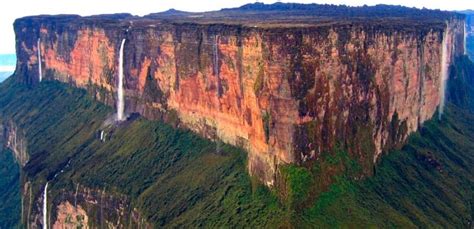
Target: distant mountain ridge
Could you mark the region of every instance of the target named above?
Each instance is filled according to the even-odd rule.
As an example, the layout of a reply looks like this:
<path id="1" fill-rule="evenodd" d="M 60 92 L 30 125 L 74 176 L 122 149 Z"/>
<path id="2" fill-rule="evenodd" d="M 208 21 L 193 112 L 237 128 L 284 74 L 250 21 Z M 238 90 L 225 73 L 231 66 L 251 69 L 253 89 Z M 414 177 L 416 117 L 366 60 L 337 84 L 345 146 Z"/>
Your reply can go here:
<path id="1" fill-rule="evenodd" d="M 328 4 L 320 4 L 312 3 L 314 4 L 291 3 L 275 3 L 271 4 L 259 3 L 250 3 L 237 8 L 230 8 L 222 9 L 222 11 L 284 11 L 288 12 L 301 11 L 307 11 L 314 15 L 335 17 L 340 16 L 346 17 L 359 16 L 405 16 L 415 14 L 418 16 L 428 15 L 433 16 L 442 16 L 439 14 L 449 14 L 449 11 L 433 10 L 425 8 L 421 9 L 413 7 L 409 7 L 398 5 L 392 5 L 380 4 L 373 6 L 352 6 Z"/>
<path id="2" fill-rule="evenodd" d="M 264 21 L 281 20 L 295 20 L 302 16 L 308 20 L 320 20 L 324 18 L 340 19 L 355 18 L 362 18 L 369 19 L 395 17 L 400 18 L 417 18 L 430 19 L 437 18 L 442 19 L 453 15 L 453 12 L 437 10 L 411 8 L 403 6 L 389 5 L 382 4 L 374 6 L 363 6 L 355 7 L 343 5 L 317 4 L 283 3 L 263 4 L 265 3 L 251 3 L 235 8 L 226 8 L 218 11 L 200 12 L 199 13 L 180 11 L 173 9 L 167 11 L 146 15 L 145 18 L 175 18 L 179 16 L 199 17 L 199 20 L 217 18 L 232 18 L 240 20 L 244 17 L 246 21 L 251 20 L 260 20 Z"/>

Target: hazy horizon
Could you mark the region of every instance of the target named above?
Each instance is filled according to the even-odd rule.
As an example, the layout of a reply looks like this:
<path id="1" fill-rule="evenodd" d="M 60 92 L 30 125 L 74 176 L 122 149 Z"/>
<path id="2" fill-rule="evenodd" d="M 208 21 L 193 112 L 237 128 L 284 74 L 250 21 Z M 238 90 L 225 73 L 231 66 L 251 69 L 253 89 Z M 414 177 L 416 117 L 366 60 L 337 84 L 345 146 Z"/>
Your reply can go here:
<path id="1" fill-rule="evenodd" d="M 15 71 L 16 63 L 16 55 L 14 54 L 0 54 L 0 83 L 2 82 L 8 77 Z"/>
<path id="2" fill-rule="evenodd" d="M 218 10 L 224 8 L 228 8 L 237 7 L 246 4 L 256 2 L 249 0 L 215 1 L 206 0 L 190 2 L 185 0 L 165 1 L 156 1 L 150 4 L 150 1 L 140 0 L 133 1 L 129 0 L 124 1 L 119 4 L 111 1 L 95 1 L 87 0 L 70 2 L 70 1 L 45 0 L 41 1 L 27 0 L 18 0 L 13 4 L 9 4 L 0 9 L 0 30 L 3 34 L 0 46 L 0 54 L 11 54 L 15 53 L 15 40 L 13 28 L 13 23 L 15 19 L 26 16 L 45 14 L 76 14 L 84 16 L 100 14 L 121 13 L 128 13 L 141 16 L 152 13 L 165 11 L 172 8 L 178 10 L 193 12 L 198 12 Z M 466 0 L 452 0 L 446 5 L 446 1 L 438 0 L 421 0 L 417 1 L 401 0 L 331 0 L 313 1 L 309 0 L 291 1 L 285 1 L 265 0 L 260 2 L 268 4 L 278 2 L 311 3 L 355 6 L 384 4 L 393 5 L 401 5 L 411 7 L 459 11 L 463 10 L 474 9 L 474 1 L 466 2 Z"/>

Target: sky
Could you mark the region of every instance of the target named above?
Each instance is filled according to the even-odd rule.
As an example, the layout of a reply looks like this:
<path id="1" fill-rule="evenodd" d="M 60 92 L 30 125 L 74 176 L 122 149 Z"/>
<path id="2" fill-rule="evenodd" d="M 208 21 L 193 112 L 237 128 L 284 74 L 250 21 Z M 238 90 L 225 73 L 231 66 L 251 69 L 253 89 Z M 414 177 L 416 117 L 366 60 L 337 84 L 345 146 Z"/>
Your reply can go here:
<path id="1" fill-rule="evenodd" d="M 130 13 L 136 15 L 144 15 L 155 12 L 160 12 L 172 8 L 185 11 L 198 12 L 216 10 L 223 8 L 235 7 L 256 1 L 248 0 L 14 0 L 7 3 L 3 3 L 0 9 L 0 54 L 15 53 L 15 39 L 13 29 L 13 23 L 16 18 L 32 15 L 47 14 L 77 14 L 85 16 L 89 15 L 109 13 Z M 424 7 L 432 9 L 453 10 L 457 10 L 474 9 L 474 0 L 298 0 L 296 1 L 289 0 L 281 2 L 315 3 L 324 4 L 342 4 L 354 6 L 384 4 L 401 5 L 420 8 Z M 277 2 L 274 0 L 261 0 L 258 2 L 271 3 Z"/>

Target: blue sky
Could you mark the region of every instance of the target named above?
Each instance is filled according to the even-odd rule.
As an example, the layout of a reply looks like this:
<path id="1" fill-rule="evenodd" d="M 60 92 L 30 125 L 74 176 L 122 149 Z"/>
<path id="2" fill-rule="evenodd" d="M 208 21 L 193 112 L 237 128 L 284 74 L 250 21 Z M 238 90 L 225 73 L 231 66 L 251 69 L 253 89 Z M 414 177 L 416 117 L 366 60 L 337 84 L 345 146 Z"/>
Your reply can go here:
<path id="1" fill-rule="evenodd" d="M 73 14 L 88 15 L 108 13 L 128 12 L 137 15 L 143 15 L 154 12 L 158 12 L 173 8 L 186 11 L 207 11 L 239 6 L 248 3 L 255 2 L 248 0 L 148 0 L 47 0 L 17 0 L 4 3 L 0 9 L 0 33 L 3 37 L 0 41 L 0 54 L 5 53 L 14 53 L 14 36 L 12 24 L 16 18 L 30 15 L 47 14 Z M 356 5 L 394 4 L 420 8 L 423 7 L 434 9 L 455 10 L 474 9 L 474 0 L 311 0 L 301 0 L 297 1 L 281 1 L 285 2 L 316 3 Z M 271 3 L 276 2 L 275 0 L 264 0 L 259 2 Z"/>

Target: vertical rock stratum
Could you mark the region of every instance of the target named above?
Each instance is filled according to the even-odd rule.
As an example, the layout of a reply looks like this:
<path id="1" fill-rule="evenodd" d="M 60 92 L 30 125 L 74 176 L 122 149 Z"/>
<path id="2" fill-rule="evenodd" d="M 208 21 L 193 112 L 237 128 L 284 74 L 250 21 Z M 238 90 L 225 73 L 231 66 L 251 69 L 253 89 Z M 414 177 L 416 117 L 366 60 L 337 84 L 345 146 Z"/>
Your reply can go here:
<path id="1" fill-rule="evenodd" d="M 245 148 L 249 154 L 249 171 L 270 186 L 274 185 L 279 165 L 317 160 L 321 153 L 342 146 L 358 159 L 366 173 L 370 174 L 374 163 L 384 151 L 403 144 L 409 135 L 435 114 L 443 99 L 443 65 L 449 66 L 455 57 L 464 54 L 464 16 L 448 12 L 409 9 L 396 11 L 387 6 L 351 8 L 331 6 L 297 5 L 289 11 L 284 4 L 269 5 L 253 4 L 239 8 L 206 13 L 188 13 L 172 11 L 140 17 L 125 14 L 82 17 L 71 15 L 26 17 L 15 21 L 16 45 L 18 61 L 15 75 L 18 81 L 33 85 L 39 84 L 40 76 L 45 80 L 57 80 L 90 90 L 99 101 L 115 107 L 119 72 L 119 52 L 122 40 L 126 39 L 123 56 L 125 110 L 127 114 L 138 113 L 147 118 L 176 122 L 204 136 Z"/>

